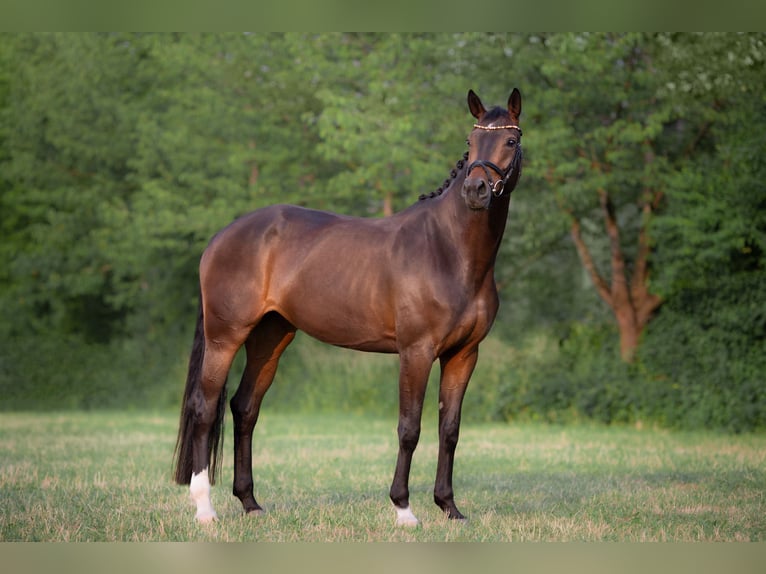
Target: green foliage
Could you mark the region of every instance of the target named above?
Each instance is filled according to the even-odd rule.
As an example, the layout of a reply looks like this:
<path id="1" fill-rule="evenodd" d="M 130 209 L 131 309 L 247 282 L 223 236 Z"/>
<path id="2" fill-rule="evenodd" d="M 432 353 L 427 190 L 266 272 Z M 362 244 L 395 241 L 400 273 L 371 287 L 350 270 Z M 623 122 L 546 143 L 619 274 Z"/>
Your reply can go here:
<path id="1" fill-rule="evenodd" d="M 719 104 L 728 111 L 718 115 L 711 127 L 716 144 L 689 169 L 677 172 L 673 197 L 665 214 L 652 225 L 656 243 L 657 288 L 666 295 L 667 301 L 646 337 L 642 356 L 648 372 L 669 399 L 660 411 L 666 423 L 725 428 L 737 431 L 764 426 L 766 401 L 766 314 L 763 307 L 766 296 L 766 167 L 761 151 L 766 143 L 762 130 L 754 127 L 764 125 L 766 104 L 762 90 L 753 89 L 757 78 L 762 78 L 766 47 L 759 36 L 719 37 L 730 45 L 726 56 L 732 68 L 714 78 L 706 75 L 715 69 L 696 73 L 702 86 L 686 85 L 686 91 L 711 90 L 722 83 L 731 91 Z M 698 46 L 708 54 L 709 47 Z"/>
<path id="2" fill-rule="evenodd" d="M 328 180 L 328 193 L 335 198 L 345 198 L 360 211 L 378 215 L 389 209 L 400 209 L 411 203 L 416 190 L 426 191 L 446 175 L 445 151 L 452 151 L 456 162 L 463 131 L 458 122 L 444 122 L 443 108 L 455 98 L 445 99 L 439 95 L 448 91 L 444 89 L 449 42 L 435 44 L 430 36 L 409 36 L 393 35 L 365 36 L 345 39 L 351 56 L 336 65 L 335 73 L 346 79 L 346 84 L 325 86 L 318 95 L 323 109 L 317 120 L 321 141 L 319 148 L 324 158 L 335 162 L 341 169 Z M 424 99 L 421 94 L 432 94 Z"/>
<path id="3" fill-rule="evenodd" d="M 539 336 L 517 352 L 505 371 L 497 392 L 498 398 L 494 404 L 493 417 L 502 420 L 527 420 L 560 423 L 581 421 L 590 419 L 609 424 L 641 421 L 638 389 L 633 389 L 631 367 L 619 359 L 613 330 L 579 325 L 558 342 L 545 336 Z"/>
<path id="4" fill-rule="evenodd" d="M 463 99 L 471 87 L 488 103 L 504 104 L 511 87 L 518 86 L 524 95 L 524 173 L 513 198 L 507 234 L 496 267 L 503 302 L 493 338 L 486 342 L 466 399 L 466 417 L 478 419 L 644 421 L 679 427 L 758 428 L 764 427 L 764 274 L 766 234 L 764 34 L 28 34 L 0 34 L 0 261 L 0 389 L 5 409 L 177 403 L 181 390 L 197 297 L 197 261 L 209 238 L 238 215 L 280 201 L 374 217 L 400 208 L 439 185 L 464 149 L 463 139 L 472 122 Z M 268 401 L 286 408 L 388 411 L 396 405 L 396 359 L 333 352 L 305 339 L 290 347 Z M 644 335 L 636 365 L 620 363 L 612 316 L 595 292 L 569 238 L 569 217 L 576 214 L 596 265 L 604 269 L 611 256 L 597 197 L 603 187 L 614 201 L 628 267 L 636 256 L 637 235 L 645 227 L 652 242 L 650 288 L 666 301 Z M 649 221 L 640 208 L 650 190 L 662 199 Z M 431 394 L 439 382 L 435 367 Z"/>

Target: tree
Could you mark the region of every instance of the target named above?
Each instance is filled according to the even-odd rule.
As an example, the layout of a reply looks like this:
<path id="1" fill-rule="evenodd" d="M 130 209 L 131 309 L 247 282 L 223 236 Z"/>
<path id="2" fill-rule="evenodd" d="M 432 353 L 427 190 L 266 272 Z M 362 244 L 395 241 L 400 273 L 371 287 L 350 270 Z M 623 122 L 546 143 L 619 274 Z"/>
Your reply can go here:
<path id="1" fill-rule="evenodd" d="M 766 230 L 766 164 L 762 152 L 766 145 L 766 101 L 763 90 L 766 38 L 763 34 L 708 34 L 674 37 L 672 59 L 676 79 L 669 88 L 680 92 L 679 101 L 689 108 L 685 100 L 714 100 L 718 106 L 705 128 L 711 145 L 678 172 L 665 212 L 653 222 L 652 233 L 656 240 L 654 259 L 657 269 L 655 284 L 667 299 L 641 350 L 641 359 L 655 378 L 673 382 L 666 389 L 662 404 L 669 405 L 674 420 L 685 420 L 686 426 L 719 427 L 742 431 L 766 424 L 766 387 L 762 384 L 766 365 Z"/>
<path id="2" fill-rule="evenodd" d="M 326 58 L 327 75 L 336 81 L 325 82 L 318 94 L 322 107 L 316 120 L 321 138 L 320 150 L 324 158 L 338 167 L 327 183 L 329 196 L 350 199 L 359 206 L 354 208 L 358 213 L 389 215 L 415 200 L 419 194 L 433 189 L 445 177 L 449 164 L 444 150 L 455 149 L 453 162 L 459 158 L 458 151 L 464 137 L 459 122 L 444 120 L 444 105 L 454 106 L 455 94 L 443 91 L 444 77 L 455 78 L 445 74 L 445 54 L 455 40 L 446 36 L 387 34 L 383 35 L 343 35 L 335 40 L 346 49 L 342 59 Z"/>
<path id="3" fill-rule="evenodd" d="M 524 167 L 496 268 L 504 299 L 496 330 L 531 352 L 526 363 L 496 394 L 531 398 L 545 412 L 555 392 L 590 417 L 600 411 L 606 421 L 644 407 L 667 421 L 696 419 L 692 426 L 740 421 L 743 429 L 762 424 L 762 406 L 764 245 L 764 38 L 764 34 L 137 34 L 0 34 L 0 233 L 0 302 L 11 311 L 0 324 L 0 379 L 5 397 L 14 388 L 71 395 L 74 404 L 117 400 L 183 366 L 196 299 L 198 258 L 211 236 L 238 215 L 267 204 L 284 202 L 360 215 L 382 215 L 398 209 L 437 187 L 464 149 L 463 139 L 472 122 L 464 100 L 468 88 L 501 105 L 513 86 L 524 92 Z"/>
<path id="4" fill-rule="evenodd" d="M 676 173 L 694 160 L 709 142 L 709 124 L 717 109 L 715 98 L 687 100 L 684 108 L 676 95 L 667 89 L 673 70 L 663 52 L 682 39 L 641 35 L 565 34 L 531 39 L 524 56 L 538 61 L 537 81 L 547 88 L 539 93 L 535 119 L 539 122 L 534 136 L 535 156 L 526 172 L 546 187 L 556 204 L 556 215 L 543 217 L 554 230 L 566 225 L 581 262 L 601 299 L 607 304 L 619 328 L 621 357 L 627 362 L 633 362 L 644 329 L 664 299 L 651 288 L 651 223 L 676 184 Z"/>
<path id="5" fill-rule="evenodd" d="M 117 320 L 122 313 L 106 301 L 114 291 L 116 279 L 96 237 L 103 225 L 102 218 L 107 207 L 123 200 L 132 186 L 124 179 L 130 139 L 123 136 L 130 120 L 121 108 L 122 97 L 138 87 L 129 83 L 129 76 L 115 61 L 113 52 L 101 52 L 104 38 L 99 36 L 22 35 L 11 38 L 7 47 L 13 77 L 3 123 L 8 130 L 7 144 L 9 151 L 3 162 L 3 171 L 11 183 L 3 199 L 14 219 L 11 238 L 15 251 L 9 266 L 17 308 L 29 310 L 30 317 L 45 320 L 44 330 L 54 324 L 82 332 L 87 337 L 103 340 L 109 337 L 106 325 L 110 319 Z"/>
<path id="6" fill-rule="evenodd" d="M 8 256 L 0 293 L 16 320 L 3 322 L 1 332 L 11 343 L 3 346 L 1 362 L 17 365 L 18 371 L 7 378 L 14 384 L 34 361 L 31 349 L 57 347 L 56 358 L 78 357 L 83 369 L 68 375 L 87 389 L 86 380 L 103 386 L 95 369 L 87 367 L 90 358 L 103 357 L 102 368 L 109 368 L 109 355 L 121 357 L 124 363 L 168 349 L 187 335 L 184 321 L 196 304 L 196 270 L 200 253 L 213 233 L 262 201 L 260 191 L 280 176 L 280 162 L 253 178 L 257 158 L 251 143 L 263 123 L 279 124 L 284 118 L 257 114 L 260 104 L 250 60 L 269 38 L 234 35 L 71 34 L 21 34 L 4 37 L 3 70 L 11 80 L 2 100 L 1 148 L 4 251 Z M 300 158 L 302 145 L 292 145 L 293 159 Z M 50 379 L 50 373 L 40 373 L 38 379 Z"/>

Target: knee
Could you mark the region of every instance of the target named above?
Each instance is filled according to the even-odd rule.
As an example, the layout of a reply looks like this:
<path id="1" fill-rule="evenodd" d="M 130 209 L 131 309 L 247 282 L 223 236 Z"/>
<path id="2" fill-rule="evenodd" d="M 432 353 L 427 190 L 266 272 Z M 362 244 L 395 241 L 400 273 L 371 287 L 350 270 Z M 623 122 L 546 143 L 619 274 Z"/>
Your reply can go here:
<path id="1" fill-rule="evenodd" d="M 449 450 L 454 451 L 458 443 L 459 437 L 459 421 L 454 421 L 442 424 L 441 429 L 441 440 L 443 445 Z"/>

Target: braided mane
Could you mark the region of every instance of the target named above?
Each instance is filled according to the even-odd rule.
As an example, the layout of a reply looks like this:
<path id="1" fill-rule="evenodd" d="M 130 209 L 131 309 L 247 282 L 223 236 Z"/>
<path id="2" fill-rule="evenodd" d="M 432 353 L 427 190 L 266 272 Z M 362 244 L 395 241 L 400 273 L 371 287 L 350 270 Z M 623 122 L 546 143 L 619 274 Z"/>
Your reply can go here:
<path id="1" fill-rule="evenodd" d="M 463 169 L 468 158 L 469 153 L 466 150 L 461 159 L 457 161 L 455 168 L 451 170 L 449 178 L 445 179 L 444 183 L 437 190 L 427 194 L 422 194 L 418 197 L 420 201 L 440 196 L 446 189 L 448 189 L 453 180 L 457 177 L 459 172 Z"/>

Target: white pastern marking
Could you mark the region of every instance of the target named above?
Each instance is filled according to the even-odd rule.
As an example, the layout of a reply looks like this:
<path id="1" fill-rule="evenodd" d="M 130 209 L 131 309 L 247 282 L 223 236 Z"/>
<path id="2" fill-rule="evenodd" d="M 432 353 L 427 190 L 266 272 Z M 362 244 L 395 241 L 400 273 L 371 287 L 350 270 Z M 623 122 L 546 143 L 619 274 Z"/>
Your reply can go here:
<path id="1" fill-rule="evenodd" d="M 418 526 L 419 522 L 411 510 L 410 505 L 405 508 L 401 508 L 394 506 L 397 514 L 396 526 L 401 526 L 414 527 Z"/>
<path id="2" fill-rule="evenodd" d="M 208 468 L 206 467 L 200 474 L 192 474 L 192 478 L 190 484 L 190 493 L 192 500 L 196 505 L 197 511 L 195 516 L 198 522 L 203 523 L 209 523 L 217 520 L 217 515 L 212 505 L 210 494 L 210 483 L 208 475 Z"/>

